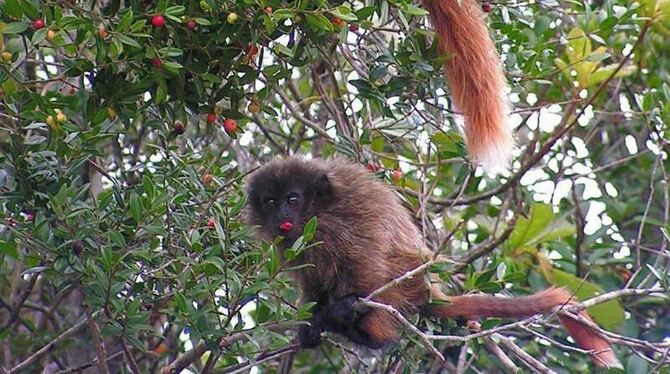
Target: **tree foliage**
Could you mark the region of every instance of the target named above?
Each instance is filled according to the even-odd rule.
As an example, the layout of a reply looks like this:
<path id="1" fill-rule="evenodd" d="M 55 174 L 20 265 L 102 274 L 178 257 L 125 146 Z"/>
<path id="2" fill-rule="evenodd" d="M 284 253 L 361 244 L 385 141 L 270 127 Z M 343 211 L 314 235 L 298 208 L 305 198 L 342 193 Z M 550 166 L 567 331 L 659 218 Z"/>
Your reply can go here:
<path id="1" fill-rule="evenodd" d="M 518 148 L 512 169 L 493 176 L 470 166 L 441 66 L 447 56 L 438 55 L 425 11 L 415 2 L 378 0 L 369 2 L 246 0 L 164 0 L 58 1 L 6 0 L 0 4 L 0 261 L 0 372 L 154 372 L 185 369 L 195 372 L 273 372 L 290 364 L 298 372 L 438 372 L 441 364 L 414 332 L 406 331 L 401 342 L 379 351 L 360 349 L 333 335 L 317 350 L 299 351 L 293 339 L 295 327 L 309 318 L 311 305 L 304 305 L 274 244 L 257 241 L 242 218 L 246 198 L 242 188 L 245 175 L 263 162 L 279 155 L 299 153 L 327 157 L 338 153 L 363 164 L 394 186 L 415 214 L 430 248 L 451 256 L 455 263 L 432 268 L 452 294 L 475 291 L 519 296 L 554 285 L 569 287 L 582 301 L 606 293 L 588 311 L 609 332 L 627 372 L 648 372 L 668 365 L 670 241 L 667 125 L 670 121 L 670 48 L 670 0 L 505 2 L 483 4 L 509 80 Z M 497 319 L 482 320 L 482 334 L 476 336 L 458 321 L 439 321 L 411 316 L 410 321 L 423 331 L 445 337 L 431 342 L 447 358 L 446 370 L 476 371 L 525 369 L 588 372 L 593 364 L 547 316 L 516 327 Z M 319 248 L 309 241 L 318 221 L 287 256 Z M 524 361 L 516 346 L 538 359 L 538 363 Z"/>

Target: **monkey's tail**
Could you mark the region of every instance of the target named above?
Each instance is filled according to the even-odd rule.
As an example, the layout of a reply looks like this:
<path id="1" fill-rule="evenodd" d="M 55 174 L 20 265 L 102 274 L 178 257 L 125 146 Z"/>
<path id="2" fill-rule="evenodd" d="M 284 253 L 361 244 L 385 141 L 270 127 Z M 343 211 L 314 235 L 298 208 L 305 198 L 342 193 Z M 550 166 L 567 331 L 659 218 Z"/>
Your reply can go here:
<path id="1" fill-rule="evenodd" d="M 514 144 L 511 132 L 506 123 L 507 113 L 510 107 L 505 95 L 506 80 L 502 71 L 500 61 L 478 2 L 474 0 L 423 0 L 423 4 L 430 14 L 433 26 L 438 36 L 439 50 L 447 56 L 444 66 L 453 100 L 459 110 L 464 116 L 466 142 L 474 161 L 493 168 L 506 165 L 510 159 Z"/>
<path id="2" fill-rule="evenodd" d="M 508 298 L 485 295 L 470 295 L 446 297 L 435 285 L 432 290 L 433 299 L 449 300 L 449 304 L 429 308 L 428 314 L 442 318 L 450 318 L 463 317 L 467 318 L 490 317 L 511 318 L 515 319 L 529 317 L 534 315 L 551 313 L 557 307 L 572 304 L 573 300 L 571 293 L 562 288 L 551 288 L 529 296 Z M 593 362 L 598 366 L 613 368 L 622 368 L 621 364 L 614 353 L 608 341 L 589 327 L 574 319 L 564 315 L 559 315 L 560 321 L 572 337 L 582 348 L 591 351 Z M 581 311 L 579 315 L 587 320 L 593 322 L 585 311 Z"/>

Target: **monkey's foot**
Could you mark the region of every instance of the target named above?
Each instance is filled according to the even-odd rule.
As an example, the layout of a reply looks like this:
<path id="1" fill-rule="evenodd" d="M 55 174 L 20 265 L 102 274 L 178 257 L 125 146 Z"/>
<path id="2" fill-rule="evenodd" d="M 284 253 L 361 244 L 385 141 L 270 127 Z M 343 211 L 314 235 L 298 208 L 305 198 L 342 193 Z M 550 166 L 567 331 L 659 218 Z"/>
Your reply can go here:
<path id="1" fill-rule="evenodd" d="M 321 329 L 315 327 L 310 325 L 300 325 L 298 333 L 298 339 L 300 344 L 302 348 L 315 348 L 321 344 Z"/>

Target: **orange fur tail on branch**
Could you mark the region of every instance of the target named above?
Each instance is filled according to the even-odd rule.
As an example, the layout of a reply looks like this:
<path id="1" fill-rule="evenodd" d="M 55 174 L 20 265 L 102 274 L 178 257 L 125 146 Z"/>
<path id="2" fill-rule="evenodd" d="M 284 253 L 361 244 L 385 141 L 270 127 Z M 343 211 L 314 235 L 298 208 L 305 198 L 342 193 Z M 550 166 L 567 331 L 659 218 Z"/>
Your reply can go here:
<path id="1" fill-rule="evenodd" d="M 451 318 L 462 317 L 473 319 L 480 317 L 521 318 L 530 317 L 537 314 L 546 314 L 554 312 L 554 308 L 574 303 L 572 294 L 563 288 L 550 288 L 532 295 L 521 297 L 512 297 L 508 298 L 484 295 L 446 296 L 434 286 L 432 292 L 434 299 L 445 299 L 449 301 L 448 305 L 435 306 L 430 308 L 429 313 L 434 316 L 442 318 Z M 565 315 L 559 315 L 560 321 L 576 342 L 584 349 L 591 351 L 593 361 L 597 366 L 613 368 L 622 368 L 621 364 L 614 353 L 608 341 L 590 328 L 578 321 Z M 578 314 L 588 321 L 593 321 L 584 310 Z"/>
<path id="2" fill-rule="evenodd" d="M 438 49 L 448 57 L 444 66 L 453 101 L 458 109 L 464 116 L 466 142 L 474 162 L 483 164 L 487 169 L 505 167 L 510 159 L 514 144 L 512 133 L 506 122 L 508 111 L 510 107 L 505 95 L 506 80 L 502 70 L 500 61 L 478 2 L 474 0 L 423 0 L 424 7 L 429 13 L 438 38 Z"/>

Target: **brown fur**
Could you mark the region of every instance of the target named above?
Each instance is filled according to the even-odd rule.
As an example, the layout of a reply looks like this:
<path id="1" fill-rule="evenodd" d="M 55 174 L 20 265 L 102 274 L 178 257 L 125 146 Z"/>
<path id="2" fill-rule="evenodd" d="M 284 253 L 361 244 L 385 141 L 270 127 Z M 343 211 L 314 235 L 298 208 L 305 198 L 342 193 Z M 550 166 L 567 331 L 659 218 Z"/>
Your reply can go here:
<path id="1" fill-rule="evenodd" d="M 509 105 L 504 92 L 506 85 L 499 58 L 484 21 L 479 2 L 474 0 L 422 0 L 423 4 L 430 14 L 433 26 L 438 37 L 439 48 L 447 57 L 444 66 L 450 89 L 450 93 L 457 108 L 465 117 L 465 131 L 466 143 L 475 162 L 490 166 L 504 166 L 509 159 L 514 146 L 511 132 L 506 122 Z"/>
<path id="2" fill-rule="evenodd" d="M 323 243 L 303 253 L 296 261 L 315 265 L 301 270 L 296 276 L 307 300 L 319 300 L 322 294 L 337 298 L 353 294 L 364 296 L 425 262 L 430 256 L 423 243 L 421 235 L 412 218 L 389 186 L 375 178 L 362 167 L 339 158 L 328 160 L 308 160 L 298 157 L 291 157 L 285 160 L 275 159 L 251 176 L 248 186 L 251 195 L 257 194 L 258 185 L 276 185 L 298 179 L 312 180 L 312 175 L 326 174 L 330 182 L 334 198 L 332 203 L 323 208 L 315 207 L 318 226 L 314 240 Z M 375 300 L 392 306 L 404 314 L 420 312 L 443 318 L 468 317 L 493 317 L 516 318 L 551 312 L 555 307 L 571 303 L 571 294 L 562 289 L 552 288 L 533 295 L 519 298 L 503 298 L 485 295 L 476 295 L 447 297 L 434 285 L 427 283 L 424 276 L 418 275 L 382 293 Z M 398 340 L 398 326 L 394 317 L 385 310 L 375 309 L 361 318 L 360 325 L 377 346 Z M 610 349 L 607 341 L 578 322 L 560 317 L 568 329 L 582 347 L 589 349 Z M 616 366 L 618 362 L 611 350 L 600 354 L 594 360 L 595 364 Z M 434 307 L 427 306 L 430 296 L 434 299 L 449 300 L 449 305 Z M 252 205 L 249 216 L 251 222 L 262 222 Z M 268 227 L 262 227 L 260 233 L 269 240 L 274 235 Z"/>

